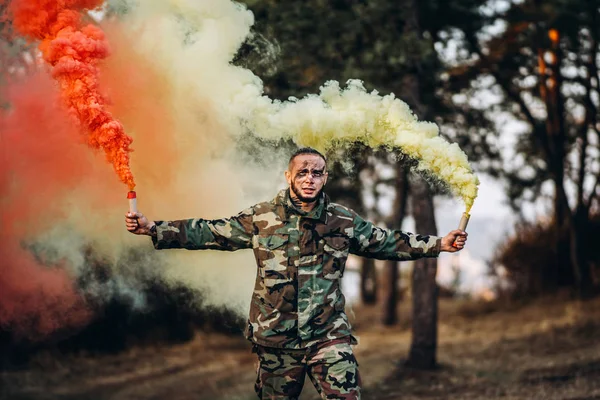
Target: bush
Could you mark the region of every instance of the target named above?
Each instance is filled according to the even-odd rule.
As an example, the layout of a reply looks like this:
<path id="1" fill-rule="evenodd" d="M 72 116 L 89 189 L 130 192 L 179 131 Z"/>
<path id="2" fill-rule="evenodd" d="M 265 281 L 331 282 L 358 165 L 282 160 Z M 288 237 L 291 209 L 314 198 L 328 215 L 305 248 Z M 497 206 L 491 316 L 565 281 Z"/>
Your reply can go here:
<path id="1" fill-rule="evenodd" d="M 509 294 L 513 297 L 530 297 L 554 292 L 561 288 L 571 288 L 574 284 L 574 278 L 573 269 L 570 261 L 569 242 L 569 232 L 565 229 L 559 229 L 549 220 L 548 222 L 524 223 L 517 227 L 515 235 L 509 238 L 497 248 L 492 264 L 496 273 L 502 266 L 505 277 L 509 284 Z M 600 239 L 600 215 L 596 215 L 589 220 L 585 233 L 586 240 L 584 245 L 593 277 L 597 277 L 594 285 L 598 285 L 600 254 L 596 249 Z M 556 243 L 566 251 L 558 253 Z"/>
<path id="2" fill-rule="evenodd" d="M 135 250 L 128 251 L 126 256 L 116 265 L 111 265 L 89 249 L 86 253 L 84 271 L 78 276 L 76 284 L 92 313 L 90 323 L 76 331 L 69 329 L 60 330 L 47 337 L 29 337 L 17 336 L 10 326 L 0 326 L 0 368 L 13 368 L 27 362 L 31 356 L 42 350 L 57 351 L 61 353 L 72 353 L 84 351 L 88 353 L 115 353 L 133 346 L 160 343 L 179 343 L 191 340 L 196 331 L 215 332 L 240 335 L 245 325 L 244 318 L 232 310 L 225 307 L 206 306 L 204 293 L 181 284 L 165 283 L 158 275 L 147 272 L 164 268 L 155 258 Z M 119 285 L 129 285 L 121 292 L 114 289 Z M 136 299 L 143 299 L 143 306 L 135 305 Z M 38 260 L 43 263 L 44 259 L 38 254 Z"/>

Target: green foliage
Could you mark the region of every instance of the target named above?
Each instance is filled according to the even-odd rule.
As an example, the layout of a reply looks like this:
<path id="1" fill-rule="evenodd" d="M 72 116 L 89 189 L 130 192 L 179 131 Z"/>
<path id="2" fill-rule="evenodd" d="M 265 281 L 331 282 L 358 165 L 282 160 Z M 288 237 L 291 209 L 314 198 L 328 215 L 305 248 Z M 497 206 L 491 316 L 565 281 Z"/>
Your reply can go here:
<path id="1" fill-rule="evenodd" d="M 389 81 L 391 71 L 396 73 L 407 63 L 408 55 L 407 49 L 422 51 L 426 46 L 412 38 L 403 37 L 400 3 L 387 1 L 355 2 L 311 0 L 311 1 L 290 3 L 267 1 L 247 1 L 248 5 L 256 17 L 256 29 L 270 41 L 278 43 L 282 51 L 277 73 L 265 81 L 273 95 L 284 98 L 292 95 L 300 97 L 307 93 L 314 92 L 327 80 L 334 79 L 343 82 L 351 78 L 360 78 L 371 85 L 382 86 Z"/>

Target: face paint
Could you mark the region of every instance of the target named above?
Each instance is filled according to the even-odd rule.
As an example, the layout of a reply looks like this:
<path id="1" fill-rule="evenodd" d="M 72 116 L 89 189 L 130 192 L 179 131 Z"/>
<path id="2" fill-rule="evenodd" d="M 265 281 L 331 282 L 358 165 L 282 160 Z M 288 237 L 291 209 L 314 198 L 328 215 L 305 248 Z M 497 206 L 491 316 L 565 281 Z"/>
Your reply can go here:
<path id="1" fill-rule="evenodd" d="M 312 203 L 318 200 L 323 190 L 323 188 L 327 180 L 326 163 L 320 156 L 312 154 L 301 154 L 293 159 L 286 174 L 286 177 L 290 186 L 292 200 L 298 200 L 304 203 Z"/>

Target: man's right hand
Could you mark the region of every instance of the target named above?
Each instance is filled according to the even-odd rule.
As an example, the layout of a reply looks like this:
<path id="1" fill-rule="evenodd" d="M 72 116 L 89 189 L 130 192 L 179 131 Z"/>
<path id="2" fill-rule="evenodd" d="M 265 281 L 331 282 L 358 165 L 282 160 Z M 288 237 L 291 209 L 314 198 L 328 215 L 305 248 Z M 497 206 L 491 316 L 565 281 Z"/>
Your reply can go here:
<path id="1" fill-rule="evenodd" d="M 126 225 L 127 230 L 134 234 L 141 235 L 151 235 L 151 230 L 155 223 L 154 221 L 149 221 L 143 214 L 138 212 L 134 213 L 128 212 L 125 219 Z"/>

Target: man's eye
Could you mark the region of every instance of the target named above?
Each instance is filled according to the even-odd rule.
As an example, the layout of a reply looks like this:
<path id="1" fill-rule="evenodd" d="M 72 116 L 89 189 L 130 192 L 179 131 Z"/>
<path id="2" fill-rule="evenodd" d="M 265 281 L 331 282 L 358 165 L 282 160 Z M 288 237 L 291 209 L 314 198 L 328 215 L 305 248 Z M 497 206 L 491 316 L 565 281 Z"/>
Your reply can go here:
<path id="1" fill-rule="evenodd" d="M 314 171 L 312 175 L 315 177 L 320 177 L 324 174 L 322 172 L 316 171 L 315 173 Z"/>

